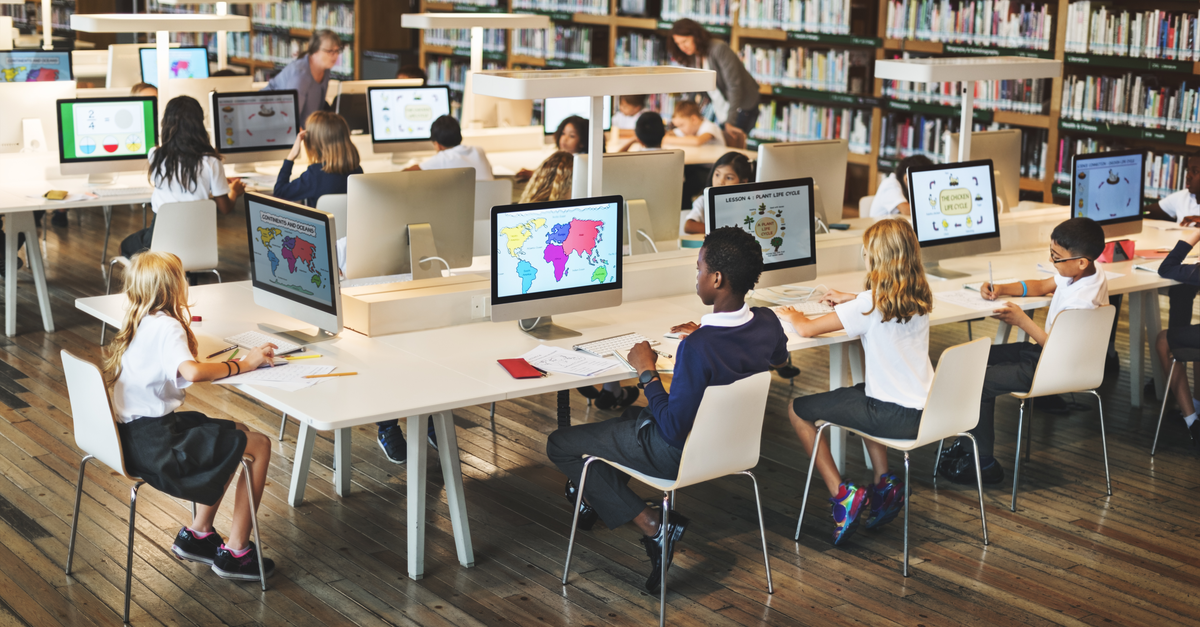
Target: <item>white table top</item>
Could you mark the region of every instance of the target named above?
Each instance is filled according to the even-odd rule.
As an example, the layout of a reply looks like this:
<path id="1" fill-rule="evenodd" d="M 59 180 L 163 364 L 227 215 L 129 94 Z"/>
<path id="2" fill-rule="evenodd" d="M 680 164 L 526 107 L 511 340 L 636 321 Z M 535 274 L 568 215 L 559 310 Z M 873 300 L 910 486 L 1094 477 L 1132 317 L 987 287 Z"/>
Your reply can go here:
<path id="1" fill-rule="evenodd" d="M 1053 78 L 1060 77 L 1062 70 L 1062 61 L 1012 56 L 986 57 L 917 58 L 909 59 L 879 60 L 875 62 L 875 78 L 927 83 L 932 82 Z"/>
<path id="2" fill-rule="evenodd" d="M 550 70 L 490 70 L 476 73 L 473 79 L 473 90 L 475 94 L 512 99 L 536 99 L 568 97 L 670 93 L 705 92 L 715 89 L 715 71 L 669 66 Z"/>
<path id="3" fill-rule="evenodd" d="M 464 29 L 478 27 L 493 29 L 547 29 L 552 26 L 549 16 L 532 14 L 474 13 L 420 13 L 401 15 L 401 24 L 403 28 L 422 29 Z"/>
<path id="4" fill-rule="evenodd" d="M 250 30 L 250 21 L 248 16 L 203 14 L 71 14 L 70 19 L 71 30 L 94 33 L 127 33 L 168 31 L 173 32 L 246 32 Z"/>

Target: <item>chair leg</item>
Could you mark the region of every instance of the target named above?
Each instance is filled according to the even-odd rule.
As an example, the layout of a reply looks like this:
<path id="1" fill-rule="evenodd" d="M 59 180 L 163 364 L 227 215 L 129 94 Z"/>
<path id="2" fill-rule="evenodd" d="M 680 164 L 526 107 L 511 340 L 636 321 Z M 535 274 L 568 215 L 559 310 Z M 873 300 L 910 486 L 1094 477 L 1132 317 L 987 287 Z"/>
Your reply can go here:
<path id="1" fill-rule="evenodd" d="M 1100 424 L 1102 440 L 1102 446 L 1105 466 L 1107 495 L 1112 497 L 1111 479 L 1108 459 L 1105 429 L 1103 415 L 1103 409 L 1102 400 L 1099 394 L 1094 390 L 1087 390 L 1095 396 L 1098 402 L 1098 407 L 1100 418 Z"/>
<path id="2" fill-rule="evenodd" d="M 904 490 L 905 494 L 904 507 L 904 536 L 903 559 L 903 577 L 909 577 L 909 505 L 911 493 L 909 478 L 910 460 L 908 451 L 904 451 L 905 480 L 905 485 Z"/>
<path id="3" fill-rule="evenodd" d="M 1164 391 L 1162 403 L 1151 452 L 1152 457 L 1155 455 L 1157 442 L 1159 435 L 1166 404 L 1170 395 L 1169 390 L 1170 384 L 1177 361 L 1173 359 L 1166 379 L 1168 389 Z"/>
<path id="4" fill-rule="evenodd" d="M 101 267 L 103 273 L 104 271 L 104 263 L 107 258 L 107 249 L 111 230 L 112 210 L 112 206 L 104 206 L 103 211 L 105 223 L 105 233 L 101 258 Z"/>
<path id="5" fill-rule="evenodd" d="M 760 534 L 763 546 L 764 563 L 767 581 L 767 589 L 769 594 L 773 594 L 773 588 L 767 543 L 765 535 L 765 528 L 761 505 L 761 501 L 755 475 L 751 471 L 747 470 L 740 473 L 751 477 L 756 499 L 756 508 L 760 530 Z"/>
<path id="6" fill-rule="evenodd" d="M 977 484 L 981 517 L 982 530 L 983 534 L 983 543 L 985 546 L 989 544 L 988 539 L 985 513 L 984 508 L 983 493 L 981 473 L 981 469 L 979 461 L 979 455 L 977 443 L 974 435 L 969 433 L 961 433 L 960 436 L 965 436 L 971 439 L 974 451 L 977 480 Z"/>
<path id="7" fill-rule="evenodd" d="M 250 462 L 254 461 L 254 458 L 249 456 L 243 456 L 241 463 L 246 486 L 248 503 L 250 510 L 253 534 L 259 568 L 261 589 L 264 593 L 267 589 L 263 558 L 263 548 L 261 543 L 257 521 L 257 513 L 255 507 L 250 472 Z"/>
<path id="8" fill-rule="evenodd" d="M 669 532 L 670 498 L 669 494 L 664 493 L 663 502 L 663 511 L 661 527 L 664 538 L 662 543 L 660 587 L 660 627 L 665 627 L 666 597 L 666 578 L 668 567 L 669 548 L 671 544 L 667 536 Z"/>
<path id="9" fill-rule="evenodd" d="M 1017 445 L 1016 455 L 1014 463 L 1012 500 L 1010 507 L 1011 511 L 1016 512 L 1016 505 L 1017 491 L 1019 483 L 1019 469 L 1021 454 L 1021 442 L 1023 433 L 1025 404 L 1025 399 L 1021 399 L 1019 413 Z"/>
<path id="10" fill-rule="evenodd" d="M 1032 398 L 1028 399 L 1029 407 L 1029 428 L 1025 434 L 1025 460 L 1028 461 L 1030 460 L 1032 444 L 1032 422 L 1034 418 L 1035 404 L 1035 399 Z"/>
<path id="11" fill-rule="evenodd" d="M 138 490 L 143 483 L 139 481 L 131 488 L 130 499 L 130 508 L 126 574 L 124 608 L 123 623 L 129 624 L 129 615 L 131 595 L 132 564 L 134 543 L 135 529 L 136 501 Z"/>
<path id="12" fill-rule="evenodd" d="M 829 422 L 818 428 L 814 444 L 813 450 L 810 456 L 810 463 L 803 496 L 801 509 L 798 521 L 794 540 L 798 542 L 800 537 L 800 533 L 810 489 L 812 479 L 815 468 L 815 460 L 818 453 L 823 433 L 826 428 L 830 426 Z"/>
<path id="13" fill-rule="evenodd" d="M 589 467 L 598 458 L 594 457 L 590 457 L 585 461 L 583 471 L 581 475 L 572 521 L 568 547 L 562 580 L 564 587 L 567 583 L 574 541 L 576 533 L 580 506 L 582 502 L 583 494 Z"/>
<path id="14" fill-rule="evenodd" d="M 281 422 L 277 439 L 279 441 L 283 441 L 284 436 L 287 423 L 287 415 L 285 412 L 281 417 Z"/>
<path id="15" fill-rule="evenodd" d="M 669 494 L 669 505 L 671 510 L 674 510 L 676 508 L 675 501 L 676 497 L 676 493 L 673 489 Z"/>
<path id="16" fill-rule="evenodd" d="M 142 209 L 143 229 L 147 228 L 147 203 L 141 203 Z"/>
<path id="17" fill-rule="evenodd" d="M 190 504 L 191 513 L 193 520 L 193 522 L 196 517 L 197 513 L 197 507 L 195 501 L 192 501 Z"/>
<path id="18" fill-rule="evenodd" d="M 492 401 L 490 411 L 490 417 L 491 429 L 495 434 L 495 419 L 496 403 Z"/>
<path id="19" fill-rule="evenodd" d="M 935 483 L 938 475 L 938 468 L 940 464 L 940 459 L 943 451 L 944 439 L 941 439 L 939 443 L 935 460 L 933 476 Z"/>
<path id="20" fill-rule="evenodd" d="M 217 269 L 211 269 L 210 271 L 214 274 L 216 275 L 218 283 L 221 283 L 222 281 L 221 275 Z"/>
<path id="21" fill-rule="evenodd" d="M 81 500 L 82 484 L 87 463 L 95 457 L 92 455 L 88 455 L 82 458 L 78 475 L 77 486 L 68 551 L 68 556 L 65 570 L 65 574 L 70 575 L 73 558 L 73 552 L 75 544 Z"/>

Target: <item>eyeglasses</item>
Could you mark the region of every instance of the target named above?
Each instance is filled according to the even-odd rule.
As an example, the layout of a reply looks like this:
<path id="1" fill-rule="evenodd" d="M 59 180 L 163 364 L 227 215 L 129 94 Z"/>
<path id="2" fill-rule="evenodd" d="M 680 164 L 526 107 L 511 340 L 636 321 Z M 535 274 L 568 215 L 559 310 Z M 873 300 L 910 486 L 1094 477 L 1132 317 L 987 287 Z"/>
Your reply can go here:
<path id="1" fill-rule="evenodd" d="M 318 50 L 320 52 L 328 54 L 335 56 L 339 56 L 343 50 L 341 48 L 331 49 L 322 48 Z"/>
<path id="2" fill-rule="evenodd" d="M 1076 260 L 1081 259 L 1089 259 L 1085 256 L 1078 256 L 1066 258 L 1058 258 L 1052 250 L 1049 256 L 1052 263 L 1056 264 L 1068 261 Z"/>

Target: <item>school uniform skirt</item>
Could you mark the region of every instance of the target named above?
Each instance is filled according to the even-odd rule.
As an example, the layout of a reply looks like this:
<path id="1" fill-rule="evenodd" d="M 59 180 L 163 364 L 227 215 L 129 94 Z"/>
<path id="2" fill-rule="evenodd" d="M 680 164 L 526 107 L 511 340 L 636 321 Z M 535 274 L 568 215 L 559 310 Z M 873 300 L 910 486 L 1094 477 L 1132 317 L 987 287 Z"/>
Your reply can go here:
<path id="1" fill-rule="evenodd" d="M 247 434 L 237 429 L 233 421 L 209 418 L 198 411 L 177 411 L 158 418 L 144 418 L 117 425 L 127 472 L 168 495 L 210 506 L 215 505 L 222 496 L 226 485 L 240 463 L 247 444 Z"/>

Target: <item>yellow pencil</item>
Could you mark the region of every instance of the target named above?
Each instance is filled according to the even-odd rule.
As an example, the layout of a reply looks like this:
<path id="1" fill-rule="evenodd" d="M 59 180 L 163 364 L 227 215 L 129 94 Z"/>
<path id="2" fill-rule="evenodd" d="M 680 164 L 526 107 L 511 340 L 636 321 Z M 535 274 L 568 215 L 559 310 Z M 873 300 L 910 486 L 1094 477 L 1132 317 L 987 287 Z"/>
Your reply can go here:
<path id="1" fill-rule="evenodd" d="M 319 358 L 323 355 L 315 354 L 310 355 L 292 356 L 285 356 L 281 359 L 290 360 L 299 360 L 306 359 Z"/>
<path id="2" fill-rule="evenodd" d="M 342 373 L 334 373 L 313 375 L 309 375 L 302 377 L 306 379 L 319 378 L 350 376 L 357 375 L 357 372 L 346 372 Z"/>

